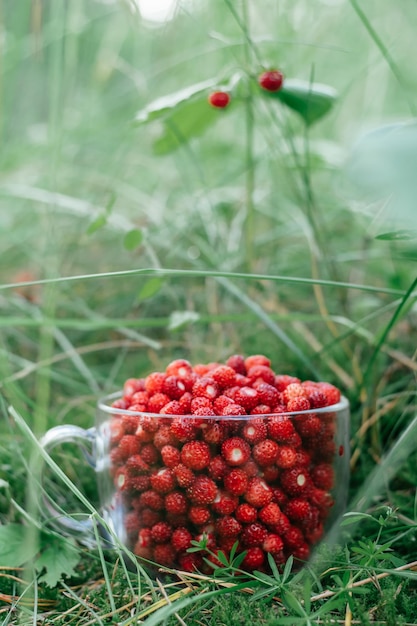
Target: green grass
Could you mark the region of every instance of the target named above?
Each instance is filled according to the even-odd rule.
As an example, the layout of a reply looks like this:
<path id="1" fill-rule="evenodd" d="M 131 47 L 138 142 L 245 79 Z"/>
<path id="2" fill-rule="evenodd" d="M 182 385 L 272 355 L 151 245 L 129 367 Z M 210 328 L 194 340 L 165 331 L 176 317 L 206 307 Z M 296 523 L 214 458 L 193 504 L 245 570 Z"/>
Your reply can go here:
<path id="1" fill-rule="evenodd" d="M 417 624 L 416 549 L 417 506 L 416 385 L 416 220 L 413 212 L 415 144 L 412 131 L 394 140 L 379 130 L 375 149 L 362 135 L 390 123 L 413 122 L 417 77 L 410 49 L 417 21 L 417 5 L 409 1 L 399 8 L 388 0 L 351 1 L 264 0 L 180 2 L 175 20 L 157 28 L 149 28 L 127 1 L 6 0 L 0 4 L 1 39 L 0 86 L 0 256 L 0 411 L 0 527 L 14 530 L 0 546 L 0 618 L 3 624 L 173 624 L 202 625 L 252 623 L 268 626 L 284 624 Z M 145 374 L 182 355 L 196 362 L 221 360 L 234 353 L 267 353 L 276 369 L 306 378 L 326 379 L 339 386 L 350 400 L 352 425 L 350 511 L 362 514 L 340 529 L 337 548 L 322 547 L 307 569 L 278 576 L 240 578 L 232 567 L 211 577 L 148 576 L 141 566 L 126 568 L 124 546 L 105 552 L 62 537 L 42 517 L 38 501 L 46 484 L 64 511 L 101 523 L 94 472 L 82 469 L 82 456 L 68 443 L 47 458 L 48 474 L 44 482 L 38 438 L 52 426 L 69 423 L 88 428 L 93 425 L 97 398 L 120 388 L 126 378 Z M 258 91 L 256 77 L 264 67 L 281 67 L 286 77 L 334 87 L 340 94 L 328 113 L 309 127 L 298 113 Z M 209 80 L 219 85 L 238 80 L 228 111 L 209 111 L 205 94 L 196 93 L 166 116 L 138 126 L 134 117 L 162 97 Z"/>

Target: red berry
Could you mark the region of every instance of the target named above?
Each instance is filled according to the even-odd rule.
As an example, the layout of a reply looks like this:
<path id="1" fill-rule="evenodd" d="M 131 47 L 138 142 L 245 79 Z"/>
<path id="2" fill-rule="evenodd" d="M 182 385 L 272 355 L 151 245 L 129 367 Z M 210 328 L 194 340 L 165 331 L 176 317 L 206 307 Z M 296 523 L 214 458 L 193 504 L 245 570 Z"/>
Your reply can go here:
<path id="1" fill-rule="evenodd" d="M 196 380 L 193 386 L 192 391 L 194 397 L 202 397 L 207 399 L 212 402 L 220 393 L 220 389 L 218 384 L 212 377 L 206 376 Z"/>
<path id="2" fill-rule="evenodd" d="M 139 498 L 139 505 L 140 509 L 147 508 L 157 511 L 164 509 L 164 499 L 160 494 L 153 490 L 149 490 L 142 493 Z"/>
<path id="3" fill-rule="evenodd" d="M 183 395 L 186 390 L 184 383 L 181 379 L 176 376 L 171 376 L 166 377 L 163 384 L 163 393 L 169 396 L 173 400 L 177 400 Z"/>
<path id="4" fill-rule="evenodd" d="M 279 468 L 274 465 L 273 465 L 262 468 L 262 473 L 260 474 L 268 484 L 272 484 L 277 482 L 278 478 L 279 478 L 280 472 Z"/>
<path id="5" fill-rule="evenodd" d="M 153 526 L 161 521 L 161 516 L 158 512 L 148 508 L 141 510 L 140 517 L 141 521 L 141 525 L 146 528 L 152 528 Z"/>
<path id="6" fill-rule="evenodd" d="M 310 549 L 307 543 L 303 542 L 297 547 L 293 550 L 293 556 L 297 559 L 303 561 L 307 561 L 309 557 L 310 553 Z"/>
<path id="7" fill-rule="evenodd" d="M 276 460 L 279 448 L 278 444 L 274 440 L 266 439 L 258 443 L 254 446 L 253 451 L 253 459 L 257 462 L 259 466 L 264 467 L 274 464 L 275 460 Z"/>
<path id="8" fill-rule="evenodd" d="M 243 356 L 239 355 L 231 355 L 226 362 L 226 364 L 230 367 L 235 370 L 235 372 L 244 376 L 246 375 L 246 371 L 245 360 Z"/>
<path id="9" fill-rule="evenodd" d="M 207 426 L 203 432 L 203 437 L 204 441 L 210 444 L 214 445 L 218 445 L 224 441 L 227 437 L 229 433 L 227 425 L 223 420 Z"/>
<path id="10" fill-rule="evenodd" d="M 151 443 L 147 443 L 143 445 L 140 451 L 140 455 L 143 461 L 150 465 L 153 465 L 158 462 L 159 458 L 159 453 L 155 446 Z"/>
<path id="11" fill-rule="evenodd" d="M 334 485 L 334 472 L 333 468 L 330 464 L 322 463 L 315 466 L 311 471 L 311 475 L 314 485 L 320 489 L 326 490 L 330 490 Z"/>
<path id="12" fill-rule="evenodd" d="M 193 470 L 201 470 L 208 466 L 211 458 L 210 449 L 207 443 L 202 441 L 191 441 L 184 444 L 181 453 L 181 462 L 187 467 Z"/>
<path id="13" fill-rule="evenodd" d="M 291 524 L 290 521 L 287 516 L 283 513 L 282 512 L 279 520 L 277 524 L 273 527 L 273 531 L 279 535 L 283 537 L 287 531 L 291 528 Z"/>
<path id="14" fill-rule="evenodd" d="M 291 521 L 298 522 L 302 522 L 307 521 L 311 518 L 312 512 L 312 508 L 309 502 L 302 498 L 294 498 L 288 502 L 285 508 L 285 513 Z"/>
<path id="15" fill-rule="evenodd" d="M 159 392 L 151 396 L 148 401 L 148 411 L 151 413 L 159 413 L 163 406 L 164 406 L 171 400 L 165 393 Z"/>
<path id="16" fill-rule="evenodd" d="M 155 543 L 163 543 L 167 542 L 170 538 L 172 534 L 172 527 L 165 522 L 159 522 L 153 526 L 151 530 L 151 534 L 152 538 Z"/>
<path id="17" fill-rule="evenodd" d="M 236 389 L 234 394 L 233 399 L 235 403 L 241 405 L 247 411 L 249 411 L 259 404 L 259 396 L 257 390 L 251 387 L 247 386 L 243 386 Z"/>
<path id="18" fill-rule="evenodd" d="M 268 434 L 270 438 L 280 443 L 288 442 L 295 433 L 294 425 L 292 419 L 288 417 L 282 416 L 277 416 L 269 419 L 268 426 Z"/>
<path id="19" fill-rule="evenodd" d="M 165 496 L 165 508 L 167 512 L 172 513 L 178 515 L 182 514 L 186 512 L 188 503 L 186 498 L 184 494 L 178 491 L 173 491 Z"/>
<path id="20" fill-rule="evenodd" d="M 310 402 L 306 397 L 298 396 L 291 398 L 287 401 L 287 408 L 288 412 L 297 412 L 306 411 L 310 409 Z"/>
<path id="21" fill-rule="evenodd" d="M 283 535 L 284 542 L 286 546 L 292 550 L 294 550 L 304 544 L 304 536 L 302 532 L 299 528 L 294 526 L 290 526 L 289 528 Z"/>
<path id="22" fill-rule="evenodd" d="M 208 100 L 212 107 L 219 108 L 224 108 L 228 106 L 230 102 L 230 96 L 227 92 L 221 91 L 217 91 L 210 94 Z"/>
<path id="23" fill-rule="evenodd" d="M 245 359 L 245 366 L 247 371 L 251 368 L 257 366 L 270 367 L 271 363 L 270 359 L 264 355 L 251 355 Z"/>
<path id="24" fill-rule="evenodd" d="M 339 389 L 329 383 L 322 382 L 318 384 L 319 388 L 321 392 L 325 395 L 327 402 L 327 406 L 330 406 L 339 402 L 340 402 L 341 396 Z"/>
<path id="25" fill-rule="evenodd" d="M 235 496 L 239 496 L 244 494 L 247 488 L 248 484 L 248 477 L 244 470 L 239 468 L 231 470 L 224 478 L 224 485 L 227 491 L 231 494 Z"/>
<path id="26" fill-rule="evenodd" d="M 175 551 L 170 543 L 166 543 L 164 544 L 159 544 L 155 546 L 153 553 L 153 560 L 157 563 L 170 567 L 174 564 L 175 555 Z"/>
<path id="27" fill-rule="evenodd" d="M 229 467 L 226 463 L 222 456 L 218 455 L 211 460 L 208 467 L 208 473 L 211 478 L 216 481 L 221 481 L 227 473 L 229 471 Z"/>
<path id="28" fill-rule="evenodd" d="M 235 516 L 238 521 L 248 524 L 257 521 L 257 509 L 247 503 L 243 503 L 238 506 L 235 513 Z"/>
<path id="29" fill-rule="evenodd" d="M 149 489 L 150 485 L 150 481 L 149 476 L 145 475 L 141 475 L 139 476 L 135 476 L 129 477 L 130 486 L 133 491 L 141 492 L 146 490 Z"/>
<path id="30" fill-rule="evenodd" d="M 146 377 L 144 385 L 145 385 L 145 390 L 151 395 L 158 393 L 162 393 L 163 389 L 164 383 L 166 376 L 164 373 L 159 372 L 155 372 L 150 374 Z"/>
<path id="31" fill-rule="evenodd" d="M 171 445 L 167 445 L 162 447 L 161 451 L 161 455 L 163 462 L 165 466 L 172 469 L 179 464 L 181 460 L 181 456 L 179 450 L 175 447 Z"/>
<path id="32" fill-rule="evenodd" d="M 310 477 L 305 467 L 296 466 L 292 468 L 283 470 L 280 477 L 281 486 L 288 495 L 293 496 L 300 495 L 307 492 L 311 482 Z"/>
<path id="33" fill-rule="evenodd" d="M 191 469 L 182 464 L 178 464 L 173 470 L 176 479 L 179 486 L 185 488 L 189 487 L 193 483 L 195 476 Z"/>
<path id="34" fill-rule="evenodd" d="M 187 391 L 180 397 L 179 402 L 181 409 L 181 414 L 187 415 L 191 413 L 191 406 L 192 398 L 193 398 L 191 393 Z"/>
<path id="35" fill-rule="evenodd" d="M 266 415 L 272 413 L 272 410 L 270 406 L 265 404 L 257 404 L 250 412 L 251 415 Z"/>
<path id="36" fill-rule="evenodd" d="M 199 504 L 203 505 L 212 503 L 215 499 L 217 494 L 217 488 L 215 483 L 209 477 L 201 475 L 196 477 L 192 484 L 187 489 L 187 495 L 194 504 Z"/>
<path id="37" fill-rule="evenodd" d="M 126 532 L 130 535 L 137 535 L 141 527 L 141 522 L 136 511 L 131 511 L 125 514 L 124 521 L 124 525 Z"/>
<path id="38" fill-rule="evenodd" d="M 118 448 L 120 454 L 125 460 L 131 456 L 139 453 L 141 443 L 138 438 L 134 435 L 124 435 L 121 439 L 119 443 Z"/>
<path id="39" fill-rule="evenodd" d="M 195 552 L 196 553 L 188 553 L 180 554 L 179 559 L 179 564 L 180 570 L 187 572 L 194 572 L 200 569 L 203 563 L 203 558 L 199 553 Z"/>
<path id="40" fill-rule="evenodd" d="M 290 468 L 297 464 L 297 451 L 293 448 L 289 446 L 280 446 L 278 452 L 276 460 L 276 465 L 280 468 Z M 304 465 L 304 463 L 301 464 Z"/>
<path id="41" fill-rule="evenodd" d="M 166 368 L 166 376 L 176 376 L 179 378 L 185 378 L 189 376 L 193 372 L 192 367 L 188 360 L 182 359 L 178 359 L 169 363 Z"/>
<path id="42" fill-rule="evenodd" d="M 148 463 L 144 461 L 141 454 L 136 454 L 129 457 L 126 463 L 126 468 L 130 475 L 134 475 L 147 474 L 150 470 Z"/>
<path id="43" fill-rule="evenodd" d="M 228 464 L 232 466 L 238 466 L 242 465 L 248 461 L 250 454 L 250 447 L 248 443 L 244 440 L 238 437 L 233 437 L 224 441 L 221 448 L 222 455 Z"/>
<path id="44" fill-rule="evenodd" d="M 278 391 L 283 392 L 290 384 L 295 383 L 301 383 L 300 379 L 297 378 L 292 376 L 286 375 L 277 375 L 275 378 L 275 387 L 276 387 Z"/>
<path id="45" fill-rule="evenodd" d="M 242 568 L 246 570 L 252 571 L 262 567 L 265 561 L 265 555 L 263 551 L 260 547 L 252 547 L 248 549 L 244 559 L 242 562 Z"/>
<path id="46" fill-rule="evenodd" d="M 130 378 L 125 381 L 123 388 L 124 400 L 131 398 L 135 392 L 139 391 L 143 391 L 145 388 L 145 380 L 141 378 L 138 379 L 134 378 Z M 119 408 L 126 408 L 124 407 L 116 407 Z"/>
<path id="47" fill-rule="evenodd" d="M 228 405 L 233 404 L 233 400 L 229 397 L 225 395 L 221 395 L 214 399 L 213 403 L 213 407 L 217 415 L 223 415 L 223 411 Z"/>
<path id="48" fill-rule="evenodd" d="M 138 534 L 137 545 L 141 547 L 150 547 L 152 544 L 152 539 L 151 530 L 148 528 L 144 528 L 140 530 Z"/>
<path id="49" fill-rule="evenodd" d="M 175 477 L 172 470 L 168 468 L 161 468 L 150 477 L 152 487 L 156 491 L 160 493 L 166 494 L 173 490 L 176 482 Z"/>
<path id="50" fill-rule="evenodd" d="M 172 434 L 178 441 L 182 442 L 191 441 L 195 439 L 197 431 L 196 425 L 191 421 L 189 417 L 175 417 L 172 421 L 170 428 Z"/>
<path id="51" fill-rule="evenodd" d="M 282 552 L 284 546 L 284 543 L 280 536 L 276 534 L 270 533 L 266 537 L 262 545 L 263 550 L 268 553 L 277 554 Z"/>
<path id="52" fill-rule="evenodd" d="M 232 402 L 231 404 L 227 405 L 224 409 L 222 413 L 223 416 L 238 416 L 245 415 L 246 411 L 244 407 L 239 404 Z"/>
<path id="53" fill-rule="evenodd" d="M 260 509 L 258 513 L 258 517 L 261 522 L 267 526 L 274 526 L 279 523 L 281 516 L 281 510 L 279 506 L 274 502 L 270 502 L 270 503 Z"/>
<path id="54" fill-rule="evenodd" d="M 268 405 L 274 407 L 281 402 L 281 395 L 279 391 L 273 386 L 273 383 L 269 384 L 265 382 L 260 383 L 256 384 L 256 389 L 258 393 L 260 403 Z"/>
<path id="55" fill-rule="evenodd" d="M 226 492 L 219 490 L 212 504 L 212 510 L 218 514 L 223 515 L 230 515 L 237 507 L 239 502 L 237 497 Z"/>
<path id="56" fill-rule="evenodd" d="M 261 546 L 267 535 L 267 531 L 266 527 L 261 524 L 257 523 L 253 523 L 246 526 L 243 530 L 241 536 L 242 543 L 246 546 L 250 547 Z"/>
<path id="57" fill-rule="evenodd" d="M 280 71 L 276 70 L 271 70 L 262 73 L 259 77 L 258 80 L 259 85 L 266 91 L 275 92 L 281 89 L 283 82 L 283 75 Z"/>
<path id="58" fill-rule="evenodd" d="M 214 369 L 209 374 L 222 390 L 223 389 L 234 386 L 236 383 L 236 373 L 234 369 L 226 365 L 220 365 Z"/>
<path id="59" fill-rule="evenodd" d="M 271 368 L 267 366 L 263 365 L 254 365 L 247 368 L 247 376 L 250 380 L 252 385 L 259 389 L 257 384 L 265 383 L 270 385 L 274 385 L 275 379 L 275 375 Z"/>
<path id="60" fill-rule="evenodd" d="M 266 424 L 263 420 L 259 419 L 252 419 L 246 422 L 242 430 L 242 435 L 246 441 L 253 445 L 262 441 L 267 438 L 267 428 Z"/>
<path id="61" fill-rule="evenodd" d="M 155 434 L 153 439 L 153 443 L 158 450 L 161 450 L 164 446 L 169 445 L 174 445 L 174 446 L 178 444 L 178 440 L 175 436 L 172 430 L 171 431 L 172 426 L 165 425 L 161 425 L 158 430 Z M 175 422 L 175 419 L 171 421 Z"/>
<path id="62" fill-rule="evenodd" d="M 210 517 L 210 512 L 208 508 L 203 506 L 191 506 L 188 512 L 188 517 L 191 522 L 199 527 L 209 521 Z"/>
<path id="63" fill-rule="evenodd" d="M 334 506 L 334 501 L 331 495 L 328 491 L 314 487 L 312 487 L 308 492 L 307 496 L 310 502 L 315 506 L 319 508 L 323 515 L 329 512 L 330 508 Z"/>
<path id="64" fill-rule="evenodd" d="M 139 424 L 140 416 L 134 415 L 125 414 L 119 417 L 124 433 L 125 434 L 136 434 L 136 430 Z M 129 406 L 129 410 L 131 410 L 130 408 Z"/>
<path id="65" fill-rule="evenodd" d="M 285 505 L 288 500 L 288 496 L 287 495 L 280 487 L 276 487 L 274 486 L 272 490 L 273 492 L 273 497 L 272 501 L 277 503 L 281 508 Z"/>
<path id="66" fill-rule="evenodd" d="M 258 477 L 253 477 L 249 482 L 247 490 L 244 496 L 245 500 L 250 504 L 256 508 L 260 508 L 268 504 L 272 500 L 273 494 L 272 490 L 265 481 Z"/>
<path id="67" fill-rule="evenodd" d="M 295 416 L 294 420 L 296 428 L 301 437 L 305 439 L 308 438 L 314 438 L 320 433 L 322 424 L 320 418 L 316 414 L 312 414 L 308 413 L 310 414 Z"/>
<path id="68" fill-rule="evenodd" d="M 177 400 L 171 400 L 171 401 L 167 403 L 164 407 L 161 408 L 160 413 L 162 415 L 181 415 L 182 409 L 180 402 Z"/>
<path id="69" fill-rule="evenodd" d="M 282 397 L 284 402 L 288 404 L 289 400 L 299 398 L 306 398 L 307 394 L 304 388 L 300 382 L 296 383 L 291 383 L 287 385 L 282 393 Z"/>
<path id="70" fill-rule="evenodd" d="M 229 516 L 225 516 L 218 519 L 215 526 L 216 531 L 219 536 L 224 537 L 236 537 L 241 533 L 242 527 L 240 523 L 233 517 Z"/>
<path id="71" fill-rule="evenodd" d="M 191 545 L 192 536 L 190 532 L 186 528 L 180 527 L 173 531 L 171 539 L 171 543 L 173 547 L 176 551 L 184 551 L 188 549 Z"/>

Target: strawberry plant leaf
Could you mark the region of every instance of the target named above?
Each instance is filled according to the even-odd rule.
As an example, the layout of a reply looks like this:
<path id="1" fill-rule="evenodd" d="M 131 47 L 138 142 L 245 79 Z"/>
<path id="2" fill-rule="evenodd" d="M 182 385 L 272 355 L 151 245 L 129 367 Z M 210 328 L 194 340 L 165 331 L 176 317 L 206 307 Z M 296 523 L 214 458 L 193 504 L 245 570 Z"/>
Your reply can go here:
<path id="1" fill-rule="evenodd" d="M 281 89 L 277 91 L 272 92 L 261 89 L 262 94 L 279 100 L 288 107 L 297 112 L 303 119 L 307 125 L 311 125 L 327 114 L 333 106 L 337 98 L 337 92 L 331 86 L 294 79 L 286 79 Z"/>
<path id="2" fill-rule="evenodd" d="M 80 560 L 80 554 L 76 547 L 67 540 L 59 537 L 52 537 L 48 536 L 48 540 L 47 547 L 41 553 L 39 557 L 35 562 L 35 566 L 38 572 L 45 570 L 39 579 L 41 582 L 45 582 L 50 587 L 55 587 L 63 576 L 72 576 L 76 573 L 74 569 Z"/>
<path id="3" fill-rule="evenodd" d="M 0 527 L 0 562 L 3 567 L 20 567 L 35 557 L 39 550 L 39 546 L 37 542 L 32 540 L 31 533 L 31 529 L 23 525 L 10 523 Z"/>
<path id="4" fill-rule="evenodd" d="M 124 246 L 127 250 L 132 251 L 136 249 L 142 242 L 143 238 L 143 233 L 138 229 L 133 229 L 127 233 L 124 238 Z"/>

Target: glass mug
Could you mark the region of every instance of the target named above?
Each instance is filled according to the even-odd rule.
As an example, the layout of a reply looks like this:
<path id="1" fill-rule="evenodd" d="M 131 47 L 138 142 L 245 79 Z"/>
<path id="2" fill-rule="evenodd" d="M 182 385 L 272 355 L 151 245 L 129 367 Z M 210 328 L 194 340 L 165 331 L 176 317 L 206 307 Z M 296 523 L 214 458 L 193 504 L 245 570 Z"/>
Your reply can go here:
<path id="1" fill-rule="evenodd" d="M 244 570 L 268 570 L 269 554 L 279 566 L 291 555 L 300 562 L 308 560 L 314 547 L 330 534 L 330 530 L 346 506 L 349 477 L 349 403 L 343 396 L 337 405 L 293 413 L 233 416 L 183 416 L 153 414 L 117 408 L 121 392 L 98 401 L 96 426 L 88 430 L 72 425 L 57 426 L 47 431 L 40 444 L 48 452 L 61 443 L 72 442 L 83 448 L 86 460 L 95 470 L 103 518 L 112 534 L 138 557 L 154 564 L 187 571 L 199 570 L 208 573 L 220 564 L 217 554 L 220 550 L 227 556 L 238 541 L 237 551 L 246 553 L 240 567 Z M 76 536 L 87 545 L 94 545 L 91 519 L 80 521 L 65 514 L 48 498 L 45 504 L 45 512 L 56 529 Z M 188 548 L 196 542 L 200 542 L 201 550 L 188 552 Z M 86 452 L 86 444 L 92 447 L 92 453 Z"/>

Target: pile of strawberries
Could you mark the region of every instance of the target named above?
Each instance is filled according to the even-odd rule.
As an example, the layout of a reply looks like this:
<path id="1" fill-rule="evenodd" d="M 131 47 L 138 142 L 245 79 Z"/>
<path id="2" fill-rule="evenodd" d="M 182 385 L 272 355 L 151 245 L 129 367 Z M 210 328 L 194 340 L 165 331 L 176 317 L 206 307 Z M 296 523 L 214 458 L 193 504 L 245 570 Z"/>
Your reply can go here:
<path id="1" fill-rule="evenodd" d="M 171 362 L 164 372 L 153 372 L 145 378 L 126 380 L 122 397 L 112 404 L 117 410 L 110 423 L 111 469 L 117 493 L 123 498 L 125 527 L 129 545 L 136 555 L 160 564 L 190 571 L 220 565 L 217 556 L 219 549 L 227 555 L 237 541 L 238 551 L 247 553 L 241 567 L 247 571 L 267 569 L 267 553 L 280 565 L 292 554 L 296 559 L 307 560 L 312 546 L 322 538 L 324 524 L 333 504 L 334 471 L 332 464 L 336 455 L 344 452 L 335 445 L 336 413 L 317 409 L 338 404 L 340 391 L 330 383 L 306 381 L 287 375 L 275 375 L 268 357 L 233 355 L 223 364 L 192 365 L 182 358 Z M 188 552 L 192 541 L 205 541 L 206 550 Z"/>

